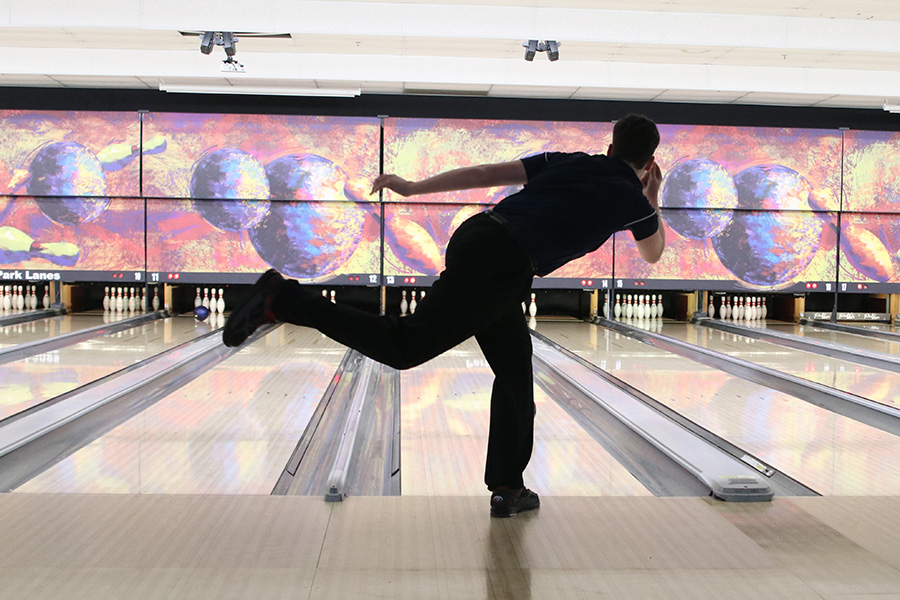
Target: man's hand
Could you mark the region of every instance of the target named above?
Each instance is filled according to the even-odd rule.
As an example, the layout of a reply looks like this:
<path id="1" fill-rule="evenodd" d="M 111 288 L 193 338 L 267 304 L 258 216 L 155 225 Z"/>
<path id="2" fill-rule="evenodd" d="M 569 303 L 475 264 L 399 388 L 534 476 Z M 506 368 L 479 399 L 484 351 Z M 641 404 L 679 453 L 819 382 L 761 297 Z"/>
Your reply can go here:
<path id="1" fill-rule="evenodd" d="M 370 194 L 374 194 L 383 189 L 389 189 L 405 197 L 413 195 L 413 183 L 396 175 L 390 174 L 384 174 L 379 176 L 374 180 Z"/>
<path id="2" fill-rule="evenodd" d="M 655 209 L 659 210 L 658 199 L 658 193 L 662 178 L 661 170 L 655 160 L 651 160 L 650 164 L 646 168 L 645 172 L 641 178 L 644 194 Z"/>

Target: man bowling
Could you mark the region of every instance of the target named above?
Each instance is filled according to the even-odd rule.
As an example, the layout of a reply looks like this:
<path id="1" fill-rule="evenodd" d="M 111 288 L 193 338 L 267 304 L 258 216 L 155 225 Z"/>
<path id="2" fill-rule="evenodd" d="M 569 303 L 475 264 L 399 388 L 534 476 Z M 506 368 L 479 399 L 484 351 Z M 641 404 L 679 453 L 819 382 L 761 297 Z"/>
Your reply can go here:
<path id="1" fill-rule="evenodd" d="M 509 162 L 458 168 L 415 182 L 390 173 L 379 176 L 373 183 L 372 194 L 386 188 L 405 196 L 487 187 L 525 185 L 493 207 L 466 220 L 453 234 L 446 249 L 445 268 L 413 315 L 402 318 L 391 315 L 380 316 L 329 301 L 313 290 L 270 270 L 261 276 L 246 299 L 233 312 L 225 325 L 223 339 L 226 346 L 239 346 L 262 324 L 284 322 L 313 328 L 379 362 L 398 369 L 407 369 L 422 364 L 474 336 L 493 372 L 489 434 L 484 481 L 491 494 L 490 511 L 492 517 L 504 517 L 539 508 L 539 496 L 526 487 L 522 476 L 532 454 L 535 411 L 533 388 L 531 336 L 521 310 L 521 299 L 530 293 L 534 276 L 545 276 L 570 261 L 596 250 L 617 231 L 630 230 L 644 261 L 657 263 L 665 247 L 664 229 L 659 218 L 658 193 L 662 175 L 653 155 L 660 141 L 656 123 L 641 115 L 630 114 L 615 122 L 612 141 L 606 155 L 548 152 Z"/>

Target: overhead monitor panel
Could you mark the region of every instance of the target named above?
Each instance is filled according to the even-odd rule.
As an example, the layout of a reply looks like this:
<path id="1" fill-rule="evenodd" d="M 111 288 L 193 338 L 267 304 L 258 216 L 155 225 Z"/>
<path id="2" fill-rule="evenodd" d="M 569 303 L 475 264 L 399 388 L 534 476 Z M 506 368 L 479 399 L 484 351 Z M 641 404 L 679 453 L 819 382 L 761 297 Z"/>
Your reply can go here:
<path id="1" fill-rule="evenodd" d="M 380 122 L 374 118 L 274 115 L 171 113 L 150 113 L 145 116 L 144 133 L 143 193 L 146 197 L 203 199 L 264 200 L 368 201 L 368 190 L 379 166 Z"/>
<path id="2" fill-rule="evenodd" d="M 650 264 L 643 261 L 630 234 L 620 233 L 615 236 L 615 275 L 617 287 L 633 288 L 645 285 L 660 289 L 709 289 L 713 290 L 806 291 L 806 284 L 834 282 L 836 263 L 836 246 L 837 214 L 806 211 L 734 211 L 686 209 L 662 209 L 662 218 L 666 225 L 666 250 L 658 263 Z M 674 219 L 697 222 L 707 220 L 724 223 L 724 227 L 716 236 L 700 239 L 681 236 L 667 224 Z"/>
<path id="3" fill-rule="evenodd" d="M 843 210 L 858 212 L 869 212 L 900 213 L 900 132 L 854 131 L 845 131 L 844 136 L 844 161 Z"/>
<path id="4" fill-rule="evenodd" d="M 900 223 L 896 214 L 878 213 L 842 213 L 840 224 L 840 255 L 838 277 L 841 292 L 896 293 L 900 290 L 900 263 L 897 256 L 900 251 Z"/>
<path id="5" fill-rule="evenodd" d="M 138 112 L 35 111 L 25 110 L 0 110 L 0 194 L 66 198 L 64 203 L 49 203 L 40 209 L 60 225 L 71 225 L 95 219 L 106 209 L 108 197 L 139 197 L 140 118 Z"/>
<path id="6" fill-rule="evenodd" d="M 47 217 L 47 212 L 57 210 L 58 215 L 70 209 L 69 198 L 0 197 L 0 284 L 11 283 L 15 280 L 96 281 L 121 281 L 125 283 L 142 283 L 144 273 L 144 202 L 138 198 L 105 198 L 103 211 L 90 220 L 63 225 Z"/>
<path id="7" fill-rule="evenodd" d="M 411 180 L 420 180 L 453 168 L 510 161 L 547 151 L 604 153 L 611 140 L 612 123 L 605 123 L 455 119 L 386 119 L 384 127 L 384 171 Z M 415 197 L 416 201 L 439 203 L 479 204 L 494 204 L 518 190 L 519 186 L 499 186 L 491 188 L 430 194 Z M 385 201 L 405 201 L 404 197 L 389 191 L 384 196 Z"/>
<path id="8" fill-rule="evenodd" d="M 834 130 L 677 125 L 661 125 L 660 130 L 661 142 L 655 156 L 664 176 L 660 192 L 660 205 L 671 208 L 813 211 L 836 211 L 840 209 L 839 200 L 841 177 L 841 131 Z M 725 222 L 713 223 L 703 217 L 698 224 L 689 220 L 704 213 L 681 212 L 672 214 L 671 227 L 680 234 L 695 239 L 716 236 Z"/>
<path id="9" fill-rule="evenodd" d="M 381 243 L 379 204 L 353 202 L 205 200 L 204 209 L 215 203 L 222 215 L 245 214 L 249 211 L 257 211 L 262 215 L 254 226 L 245 228 L 222 221 L 213 226 L 208 213 L 200 210 L 196 201 L 185 199 L 148 199 L 148 278 L 152 281 L 168 281 L 226 283 L 249 283 L 255 281 L 259 274 L 270 268 L 276 268 L 283 274 L 304 283 L 331 283 L 341 285 L 376 285 L 380 283 Z"/>

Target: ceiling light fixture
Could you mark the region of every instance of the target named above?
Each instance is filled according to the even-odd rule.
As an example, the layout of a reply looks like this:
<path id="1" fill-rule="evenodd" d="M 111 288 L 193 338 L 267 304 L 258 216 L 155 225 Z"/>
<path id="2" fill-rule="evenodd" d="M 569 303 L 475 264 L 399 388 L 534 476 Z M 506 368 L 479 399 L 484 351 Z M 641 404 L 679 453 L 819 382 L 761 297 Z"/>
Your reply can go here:
<path id="1" fill-rule="evenodd" d="M 361 90 L 357 88 L 317 88 L 283 87 L 271 86 L 273 87 L 229 85 L 177 84 L 168 84 L 161 82 L 159 86 L 160 91 L 175 93 L 237 94 L 254 95 L 308 96 L 339 97 L 355 97 L 361 95 Z"/>

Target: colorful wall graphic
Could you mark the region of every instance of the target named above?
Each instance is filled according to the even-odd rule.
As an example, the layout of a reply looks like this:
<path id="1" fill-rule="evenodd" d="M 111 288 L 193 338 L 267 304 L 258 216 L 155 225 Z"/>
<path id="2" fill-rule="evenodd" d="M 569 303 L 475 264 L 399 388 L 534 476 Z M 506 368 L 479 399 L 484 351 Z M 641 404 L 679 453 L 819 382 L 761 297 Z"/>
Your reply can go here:
<path id="1" fill-rule="evenodd" d="M 655 158 L 665 174 L 659 195 L 666 225 L 667 251 L 658 265 L 644 265 L 628 236 L 616 236 L 623 243 L 616 255 L 616 277 L 732 282 L 735 286 L 750 289 L 782 289 L 804 281 L 833 280 L 835 260 L 834 214 L 826 211 L 838 211 L 841 169 L 841 131 L 699 126 L 660 126 L 661 142 Z"/>
<path id="2" fill-rule="evenodd" d="M 144 193 L 148 197 L 173 199 L 151 201 L 148 205 L 148 266 L 150 271 L 237 273 L 257 273 L 271 266 L 304 282 L 325 281 L 346 273 L 379 274 L 380 266 L 379 211 L 369 202 L 368 189 L 378 170 L 379 123 L 378 119 L 254 115 L 174 114 L 149 114 L 145 120 L 145 139 L 166 139 L 167 152 L 143 161 Z"/>
<path id="3" fill-rule="evenodd" d="M 900 132 L 846 131 L 844 135 L 844 163 L 843 210 L 854 212 L 873 212 L 900 213 Z"/>
<path id="4" fill-rule="evenodd" d="M 510 161 L 546 151 L 604 153 L 611 139 L 612 123 L 471 120 L 457 119 L 386 119 L 385 124 L 384 171 L 412 180 L 422 179 L 449 169 L 480 164 Z M 494 188 L 432 194 L 414 197 L 417 202 L 476 204 L 491 204 L 497 202 L 518 189 L 517 187 L 498 187 Z M 389 191 L 385 195 L 385 201 L 406 201 L 404 197 Z"/>
<path id="5" fill-rule="evenodd" d="M 143 114 L 143 138 L 139 113 L 0 111 L 0 270 L 59 271 L 74 279 L 109 279 L 111 273 L 180 273 L 198 280 L 212 274 L 247 281 L 270 266 L 305 282 L 378 283 L 382 272 L 396 282 L 398 276 L 434 277 L 443 269 L 447 240 L 461 222 L 519 189 L 503 187 L 404 198 L 389 191 L 382 198 L 367 195 L 383 152 L 385 170 L 416 181 L 454 167 L 513 160 L 544 151 L 605 152 L 611 140 L 612 123 L 429 119 L 385 119 L 381 148 L 381 122 L 374 118 L 166 113 Z M 697 285 L 717 289 L 787 289 L 815 280 L 888 284 L 900 283 L 900 133 L 800 129 L 662 125 L 657 160 L 665 174 L 660 193 L 668 248 L 659 264 L 644 264 L 629 233 L 620 234 L 599 249 L 536 282 L 539 287 L 582 279 L 629 279 Z"/>
<path id="6" fill-rule="evenodd" d="M 140 124 L 138 113 L 84 112 L 5 110 L 0 113 L 0 270 L 29 271 L 35 279 L 63 271 L 82 273 L 82 277 L 99 277 L 98 272 L 143 271 L 143 209 L 139 186 Z"/>

